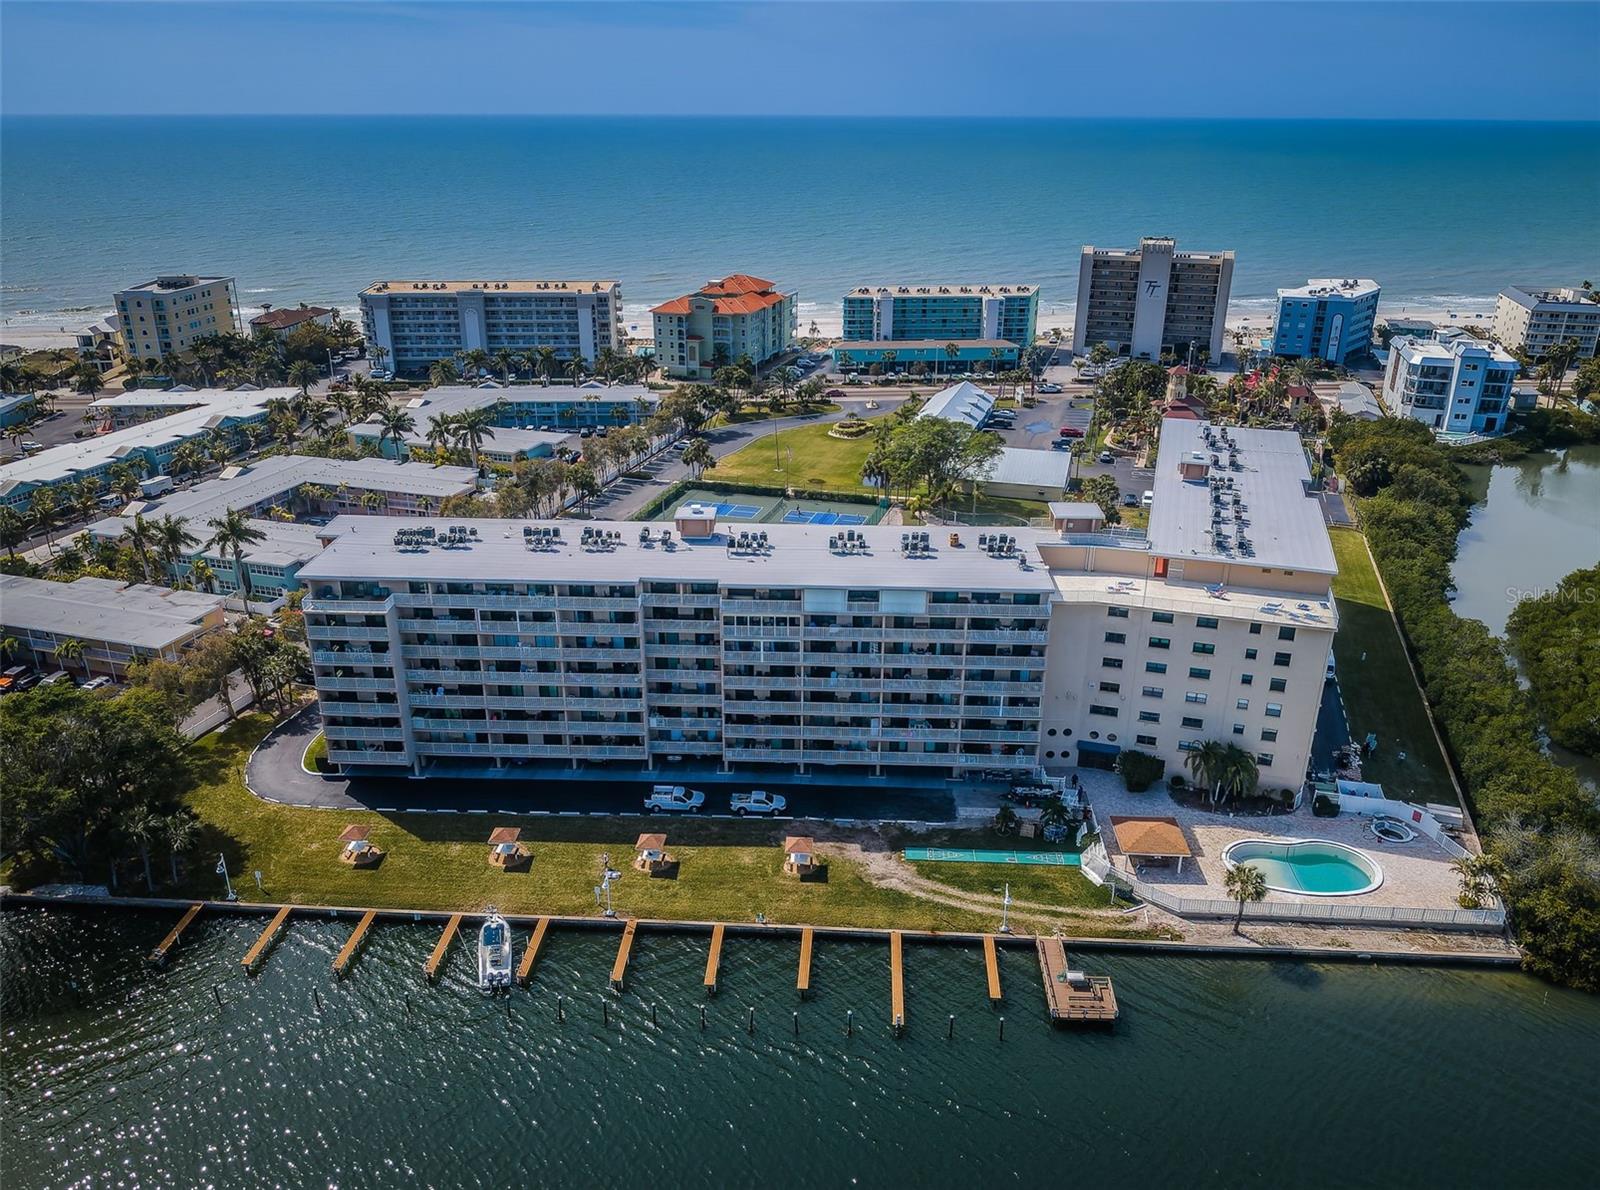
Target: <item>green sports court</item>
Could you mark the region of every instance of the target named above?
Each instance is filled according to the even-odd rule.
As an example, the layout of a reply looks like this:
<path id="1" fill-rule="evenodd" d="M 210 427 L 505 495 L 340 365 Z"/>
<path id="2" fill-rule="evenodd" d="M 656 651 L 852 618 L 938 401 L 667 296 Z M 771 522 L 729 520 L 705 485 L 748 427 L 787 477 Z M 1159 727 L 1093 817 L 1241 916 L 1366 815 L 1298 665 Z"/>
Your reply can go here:
<path id="1" fill-rule="evenodd" d="M 706 490 L 690 490 L 677 500 L 669 517 L 685 504 L 697 503 L 715 507 L 719 521 L 754 524 L 809 524 L 821 526 L 859 526 L 879 523 L 886 509 L 876 502 L 803 498 L 790 499 L 784 496 L 744 492 L 714 492 Z"/>

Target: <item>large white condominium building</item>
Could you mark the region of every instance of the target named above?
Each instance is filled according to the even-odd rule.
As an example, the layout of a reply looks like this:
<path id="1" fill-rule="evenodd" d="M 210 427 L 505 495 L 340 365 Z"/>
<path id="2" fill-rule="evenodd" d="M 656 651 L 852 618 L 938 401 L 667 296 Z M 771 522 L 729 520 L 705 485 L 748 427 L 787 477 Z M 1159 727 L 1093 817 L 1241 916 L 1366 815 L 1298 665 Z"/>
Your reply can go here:
<path id="1" fill-rule="evenodd" d="M 164 275 L 113 294 L 124 352 L 131 358 L 158 359 L 187 349 L 198 339 L 221 334 L 238 334 L 240 329 L 235 281 L 229 276 Z"/>
<path id="2" fill-rule="evenodd" d="M 1256 754 L 1266 786 L 1295 788 L 1304 777 L 1335 619 L 1328 586 L 1335 564 L 1298 437 L 1288 432 L 1215 430 L 1207 423 L 1168 421 L 1163 429 L 1151 536 L 1095 530 L 1064 505 L 1057 529 L 929 534 L 896 527 L 718 526 L 714 509 L 689 506 L 671 524 L 339 519 L 322 530 L 330 548 L 302 568 L 308 640 L 333 763 L 447 775 L 508 764 L 608 766 L 621 773 L 707 762 L 728 770 L 957 773 L 1111 764 L 1124 747 L 1160 754 L 1175 772 L 1187 751 L 1208 738 L 1240 743 Z"/>
<path id="3" fill-rule="evenodd" d="M 1573 287 L 1561 288 L 1509 287 L 1498 294 L 1492 330 L 1495 337 L 1509 351 L 1522 351 L 1534 359 L 1540 359 L 1553 348 L 1570 339 L 1577 340 L 1580 358 L 1594 357 L 1600 347 L 1600 302 L 1594 301 L 1591 291 Z"/>
<path id="4" fill-rule="evenodd" d="M 1440 434 L 1497 434 L 1506 431 L 1512 408 L 1514 382 L 1520 369 L 1517 360 L 1492 342 L 1476 339 L 1455 328 L 1447 328 L 1430 340 L 1399 338 L 1392 340 L 1382 391 L 1382 400 L 1392 414 L 1422 421 Z"/>
<path id="5" fill-rule="evenodd" d="M 1120 354 L 1153 361 L 1169 351 L 1187 362 L 1191 348 L 1215 361 L 1221 357 L 1234 262 L 1234 252 L 1180 252 L 1170 237 L 1146 237 L 1137 249 L 1107 249 L 1086 245 L 1082 248 L 1072 349 L 1079 354 L 1104 343 Z"/>
<path id="6" fill-rule="evenodd" d="M 493 354 L 503 349 L 523 354 L 549 347 L 562 362 L 578 356 L 592 364 L 602 349 L 620 350 L 624 340 L 621 285 L 619 281 L 380 281 L 359 294 L 363 332 L 369 345 L 383 349 L 385 363 L 399 373 L 424 373 L 433 362 L 462 351 L 481 349 Z"/>

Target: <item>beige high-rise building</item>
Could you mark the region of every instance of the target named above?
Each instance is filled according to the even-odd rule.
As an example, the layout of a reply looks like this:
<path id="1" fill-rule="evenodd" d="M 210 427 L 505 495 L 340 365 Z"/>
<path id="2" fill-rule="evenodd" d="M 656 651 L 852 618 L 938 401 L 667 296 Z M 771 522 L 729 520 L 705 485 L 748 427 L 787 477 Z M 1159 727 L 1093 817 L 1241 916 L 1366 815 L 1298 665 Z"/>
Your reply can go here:
<path id="1" fill-rule="evenodd" d="M 1556 288 L 1520 287 L 1513 286 L 1501 291 L 1497 299 L 1493 324 L 1494 338 L 1509 351 L 1522 351 L 1535 360 L 1540 359 L 1553 348 L 1569 340 L 1577 341 L 1579 358 L 1594 357 L 1600 348 L 1600 302 L 1593 301 L 1593 292 L 1575 287 Z"/>
<path id="2" fill-rule="evenodd" d="M 187 350 L 196 340 L 220 334 L 236 334 L 240 332 L 236 286 L 232 277 L 184 275 L 165 275 L 114 294 L 120 339 L 126 356 L 139 359 L 157 359 Z"/>
<path id="3" fill-rule="evenodd" d="M 1234 261 L 1234 252 L 1180 252 L 1170 237 L 1145 237 L 1137 249 L 1107 249 L 1086 245 L 1082 247 L 1072 350 L 1079 355 L 1102 343 L 1118 354 L 1155 361 L 1166 352 L 1188 361 L 1190 351 L 1205 351 L 1213 362 L 1221 357 Z"/>

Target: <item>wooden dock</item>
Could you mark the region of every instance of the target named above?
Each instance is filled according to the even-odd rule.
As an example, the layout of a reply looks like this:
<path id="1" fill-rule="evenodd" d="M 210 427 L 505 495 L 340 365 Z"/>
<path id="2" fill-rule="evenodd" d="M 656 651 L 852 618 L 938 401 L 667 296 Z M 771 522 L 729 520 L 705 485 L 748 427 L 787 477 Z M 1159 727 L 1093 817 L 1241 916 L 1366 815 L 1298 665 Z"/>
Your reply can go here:
<path id="1" fill-rule="evenodd" d="M 804 997 L 809 994 L 811 986 L 811 973 L 814 938 L 814 929 L 808 925 L 802 929 L 796 988 L 800 996 Z"/>
<path id="2" fill-rule="evenodd" d="M 150 961 L 157 964 L 164 964 L 178 943 L 183 932 L 201 912 L 203 905 L 199 901 L 190 905 L 179 921 L 158 945 L 154 948 L 149 956 Z"/>
<path id="3" fill-rule="evenodd" d="M 891 998 L 891 1026 L 897 1034 L 905 1028 L 905 1017 L 903 975 L 903 946 L 902 933 L 897 930 L 890 932 Z"/>
<path id="4" fill-rule="evenodd" d="M 332 968 L 336 976 L 341 978 L 346 975 L 376 916 L 376 910 L 367 910 L 361 918 L 352 934 L 333 961 Z"/>
<path id="5" fill-rule="evenodd" d="M 459 913 L 452 914 L 444 928 L 440 938 L 424 967 L 425 978 L 430 981 L 435 979 L 444 962 L 451 944 L 459 928 L 463 915 Z"/>
<path id="6" fill-rule="evenodd" d="M 242 966 L 246 973 L 253 974 L 264 958 L 268 950 L 290 916 L 291 907 L 286 905 L 278 909 L 261 935 L 245 954 L 241 961 Z"/>
<path id="7" fill-rule="evenodd" d="M 626 971 L 637 928 L 637 919 L 629 919 L 624 928 L 610 976 L 610 985 L 613 991 L 620 993 L 624 987 Z"/>
<path id="8" fill-rule="evenodd" d="M 718 976 L 725 931 L 725 924 L 717 923 L 713 927 L 703 982 L 708 995 L 715 995 L 718 989 Z"/>
<path id="9" fill-rule="evenodd" d="M 998 964 L 996 940 L 993 935 L 985 935 L 983 940 L 988 996 L 992 1004 L 998 1004 L 1003 998 Z"/>
<path id="10" fill-rule="evenodd" d="M 1048 1012 L 1053 1022 L 1094 1023 L 1110 1024 L 1116 1020 L 1119 1011 L 1111 979 L 1106 976 L 1085 975 L 1071 971 L 1063 941 L 1058 938 L 1037 938 L 1035 942 Z"/>
<path id="11" fill-rule="evenodd" d="M 517 969 L 516 978 L 519 986 L 526 986 L 531 978 L 531 974 L 547 932 L 550 918 L 541 916 L 537 921 L 532 935 L 525 949 Z"/>

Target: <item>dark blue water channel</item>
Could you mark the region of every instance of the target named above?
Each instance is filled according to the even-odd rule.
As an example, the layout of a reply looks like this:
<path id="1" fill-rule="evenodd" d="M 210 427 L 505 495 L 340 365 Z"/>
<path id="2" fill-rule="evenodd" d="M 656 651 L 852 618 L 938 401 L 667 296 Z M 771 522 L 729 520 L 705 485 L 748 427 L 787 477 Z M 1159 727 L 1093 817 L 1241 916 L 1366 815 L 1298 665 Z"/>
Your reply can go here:
<path id="1" fill-rule="evenodd" d="M 978 947 L 907 945 L 907 1033 L 891 1035 L 886 945 L 819 941 L 810 1000 L 795 998 L 796 941 L 728 937 L 717 998 L 702 993 L 706 937 L 640 933 L 623 996 L 605 990 L 617 937 L 574 930 L 551 933 L 529 989 L 489 1000 L 474 988 L 471 949 L 458 943 L 436 986 L 420 978 L 438 926 L 380 923 L 347 980 L 335 981 L 329 967 L 352 924 L 295 920 L 254 979 L 238 966 L 263 919 L 201 916 L 165 971 L 142 960 L 177 914 L 11 909 L 0 916 L 0 1009 L 3 1013 L 3 1180 L 8 1189 L 69 1186 L 468 1185 L 553 1184 L 966 1186 L 1063 1184 L 1114 1177 L 1125 1186 L 1589 1185 L 1600 1156 L 1600 1001 L 1507 972 L 1084 953 L 1084 966 L 1114 976 L 1124 1016 L 1113 1032 L 1052 1030 L 1031 951 L 1003 953 L 1005 1036 L 987 1001 Z"/>

